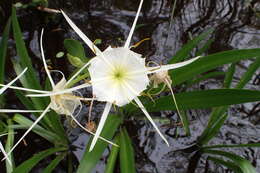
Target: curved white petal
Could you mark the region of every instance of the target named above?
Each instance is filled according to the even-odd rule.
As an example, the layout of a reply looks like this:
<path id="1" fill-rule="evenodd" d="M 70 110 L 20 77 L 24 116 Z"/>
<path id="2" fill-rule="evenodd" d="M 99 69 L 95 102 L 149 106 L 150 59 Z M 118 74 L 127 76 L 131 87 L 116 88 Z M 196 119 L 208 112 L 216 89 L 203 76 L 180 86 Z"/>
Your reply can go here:
<path id="1" fill-rule="evenodd" d="M 124 46 L 125 48 L 129 48 L 130 46 L 131 39 L 136 25 L 139 15 L 140 12 L 142 7 L 143 1 L 144 0 L 141 0 L 139 5 L 138 10 L 135 17 L 134 21 L 129 34 Z"/>
<path id="2" fill-rule="evenodd" d="M 137 97 L 134 99 L 137 104 L 146 116 L 147 118 L 151 123 L 158 133 L 168 146 L 169 146 L 169 144 L 167 140 L 160 131 L 156 125 L 147 111 L 139 99 Z"/>
<path id="3" fill-rule="evenodd" d="M 28 68 L 25 68 L 18 76 L 6 85 L 0 85 L 3 86 L 0 90 L 0 94 L 1 94 L 8 88 L 12 88 L 10 86 L 16 81 L 26 72 Z"/>
<path id="4" fill-rule="evenodd" d="M 1 142 L 0 143 L 0 150 L 3 154 L 5 158 L 6 157 L 7 160 L 10 165 L 12 166 L 12 163 L 5 150 L 4 149 L 4 148 Z"/>
<path id="5" fill-rule="evenodd" d="M 92 135 L 96 135 L 95 134 L 87 129 L 81 125 L 73 115 L 70 115 L 72 119 L 76 122 L 76 124 L 84 130 Z M 108 143 L 117 147 L 120 147 L 118 145 L 100 136 L 99 135 L 99 139 L 100 139 Z"/>
<path id="6" fill-rule="evenodd" d="M 106 120 L 112 105 L 111 103 L 106 103 L 106 105 L 102 115 L 97 129 L 93 139 L 90 146 L 89 151 L 92 151 L 100 135 Z"/>
<path id="7" fill-rule="evenodd" d="M 182 67 L 187 65 L 199 59 L 202 56 L 197 56 L 199 57 L 196 57 L 186 61 L 178 63 L 165 65 L 152 67 L 147 67 L 148 73 L 148 74 L 155 73 L 163 71 L 166 71 Z"/>
<path id="8" fill-rule="evenodd" d="M 48 69 L 44 53 L 43 48 L 43 42 L 42 44 L 43 40 L 42 42 L 43 38 L 43 35 L 44 29 L 42 29 L 40 39 L 40 44 L 41 54 L 44 66 L 46 72 L 50 82 L 53 88 L 55 85 L 55 84 L 50 74 L 50 71 Z"/>
<path id="9" fill-rule="evenodd" d="M 8 109 L 0 109 L 0 112 L 3 113 L 33 113 L 42 112 L 45 110 L 22 110 Z"/>
<path id="10" fill-rule="evenodd" d="M 102 53 L 98 47 L 96 47 L 94 43 L 80 30 L 68 16 L 61 10 L 61 12 L 65 18 L 66 20 L 73 29 L 81 38 L 88 46 L 93 52 L 97 55 Z"/>
<path id="11" fill-rule="evenodd" d="M 48 105 L 42 113 L 34 122 L 30 127 L 23 135 L 16 143 L 7 154 L 7 156 L 15 149 L 18 145 L 26 136 L 33 128 L 45 115 L 49 110 L 50 109 L 50 105 Z M 7 157 L 4 157 L 2 160 L 7 159 Z"/>
<path id="12" fill-rule="evenodd" d="M 88 87 L 92 86 L 90 84 L 84 83 L 86 84 L 82 84 L 75 87 L 62 90 L 54 91 L 42 94 L 31 94 L 25 95 L 28 97 L 42 97 L 51 96 L 63 94 L 70 93 L 77 90 Z"/>
<path id="13" fill-rule="evenodd" d="M 45 93 L 46 94 L 52 92 L 50 91 L 38 90 L 25 88 L 13 86 L 11 86 L 0 84 L 0 86 L 8 86 L 8 88 L 19 90 L 24 91 L 32 92 L 41 93 Z"/>

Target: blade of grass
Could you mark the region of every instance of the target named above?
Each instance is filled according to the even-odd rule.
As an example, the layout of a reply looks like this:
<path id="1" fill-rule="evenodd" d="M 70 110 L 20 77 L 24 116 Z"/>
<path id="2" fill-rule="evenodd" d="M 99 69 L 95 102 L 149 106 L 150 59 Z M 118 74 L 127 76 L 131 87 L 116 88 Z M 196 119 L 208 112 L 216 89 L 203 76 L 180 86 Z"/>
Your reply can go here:
<path id="1" fill-rule="evenodd" d="M 197 78 L 197 79 L 189 81 L 187 81 L 187 87 L 188 87 L 195 84 L 208 79 L 210 78 L 214 78 L 222 76 L 226 75 L 225 74 L 225 72 L 218 71 L 216 72 L 212 72 L 205 74 L 204 74 L 200 77 Z"/>
<path id="2" fill-rule="evenodd" d="M 260 57 L 257 57 L 255 61 L 249 66 L 247 70 L 243 75 L 239 82 L 236 86 L 235 88 L 239 89 L 244 88 L 244 87 L 251 79 L 255 72 L 259 69 L 260 65 Z"/>
<path id="3" fill-rule="evenodd" d="M 52 173 L 53 171 L 57 166 L 64 158 L 66 155 L 66 153 L 61 153 L 63 154 L 60 154 L 53 160 L 51 162 L 43 171 L 42 173 Z"/>
<path id="4" fill-rule="evenodd" d="M 14 169 L 13 173 L 27 173 L 42 160 L 50 155 L 55 154 L 53 153 L 60 152 L 66 150 L 66 148 L 62 148 L 60 147 L 58 148 L 51 148 L 43 151 L 39 153 L 34 155 L 34 156 L 20 164 L 19 166 Z"/>
<path id="5" fill-rule="evenodd" d="M 239 166 L 243 173 L 256 173 L 256 170 L 255 169 L 249 161 L 239 156 L 232 153 L 227 152 L 225 151 L 215 150 L 205 149 L 207 150 L 202 150 L 203 154 L 204 153 L 210 154 L 223 156 L 231 160 L 238 166 Z"/>
<path id="6" fill-rule="evenodd" d="M 209 39 L 203 46 L 203 47 L 198 50 L 195 55 L 196 56 L 200 56 L 201 55 L 208 50 L 212 43 L 213 43 L 214 39 Z"/>
<path id="7" fill-rule="evenodd" d="M 92 140 L 92 137 L 89 141 L 82 159 L 81 158 L 80 164 L 77 170 L 77 173 L 81 173 L 92 172 L 90 171 L 94 168 L 101 157 L 104 151 L 108 145 L 109 144 L 101 140 L 98 140 L 94 148 L 91 152 L 89 152 L 89 148 Z M 122 121 L 122 118 L 124 118 L 120 115 L 109 115 L 108 117 L 101 133 L 101 136 L 108 140 L 111 140 Z"/>
<path id="8" fill-rule="evenodd" d="M 260 147 L 260 143 L 251 143 L 249 144 L 234 144 L 226 145 L 228 144 L 218 145 L 204 146 L 203 149 L 207 149 L 220 148 L 231 148 L 246 147 Z"/>
<path id="9" fill-rule="evenodd" d="M 4 82 L 5 66 L 6 56 L 8 40 L 10 30 L 10 26 L 11 22 L 10 18 L 9 18 L 4 30 L 0 44 L 0 83 L 3 84 Z M 4 104 L 3 95 L 0 95 L 0 103 L 3 107 Z"/>
<path id="10" fill-rule="evenodd" d="M 207 129 L 203 131 L 202 135 L 198 138 L 197 143 L 198 146 L 202 146 L 206 144 L 213 138 L 217 135 L 220 129 L 223 125 L 225 121 L 226 120 L 228 115 L 226 114 L 220 114 L 221 117 L 218 118 L 214 124 L 213 123 L 211 127 L 205 128 Z"/>
<path id="11" fill-rule="evenodd" d="M 208 31 L 203 33 L 191 40 L 180 49 L 172 58 L 169 62 L 169 64 L 171 64 L 179 62 L 189 57 L 190 52 L 203 40 L 210 34 L 215 30 L 211 29 L 209 30 Z"/>
<path id="12" fill-rule="evenodd" d="M 23 69 L 26 67 L 28 67 L 28 71 L 25 75 L 27 80 L 30 85 L 29 86 L 25 85 L 25 87 L 33 87 L 33 89 L 41 89 L 41 87 L 37 78 L 35 74 L 36 74 L 35 70 L 33 68 L 32 63 L 27 51 L 20 27 L 17 19 L 15 6 L 12 9 L 12 18 L 13 34 L 16 44 L 17 54 L 18 54 L 20 58 L 20 62 Z"/>
<path id="13" fill-rule="evenodd" d="M 178 109 L 184 110 L 189 109 L 208 108 L 228 105 L 239 104 L 243 103 L 260 101 L 260 91 L 249 90 L 243 89 L 211 89 L 213 90 L 196 91 L 179 93 L 175 94 L 176 100 L 178 100 L 178 104 L 182 105 L 183 106 Z M 171 102 L 172 97 L 170 96 L 165 96 L 155 100 L 156 104 L 154 104 L 150 102 L 145 103 L 145 107 L 147 108 L 149 112 L 154 112 L 166 110 L 176 110 L 176 109 L 175 105 Z M 129 104 L 127 108 L 129 112 L 139 111 L 138 110 L 135 106 L 130 105 Z"/>
<path id="14" fill-rule="evenodd" d="M 120 167 L 121 173 L 134 173 L 136 172 L 135 168 L 134 151 L 132 145 L 131 140 L 128 134 L 126 129 L 124 128 L 123 127 L 120 131 L 120 153 L 119 151 L 120 157 Z"/>
<path id="15" fill-rule="evenodd" d="M 11 128 L 8 128 L 8 133 L 7 140 L 5 145 L 5 149 L 7 153 L 10 151 L 13 145 L 14 141 L 14 130 Z M 6 172 L 8 173 L 12 173 L 15 166 L 14 163 L 13 158 L 13 154 L 11 153 L 8 157 L 9 159 L 12 163 L 12 165 L 9 164 L 6 158 L 6 161 L 5 159 L 6 168 Z M 7 121 L 9 127 L 12 125 L 12 121 L 13 120 L 9 119 Z"/>
<path id="16" fill-rule="evenodd" d="M 112 147 L 111 152 L 110 152 L 106 166 L 105 173 L 113 173 L 115 172 L 114 169 L 118 155 L 119 149 L 119 147 L 113 146 Z M 118 134 L 115 138 L 114 142 L 115 144 L 119 144 L 120 143 L 119 139 L 120 141 L 120 137 Z"/>
<path id="17" fill-rule="evenodd" d="M 49 141 L 54 144 L 58 142 L 60 140 L 56 140 L 60 138 L 60 137 L 50 131 L 47 130 L 43 128 L 39 125 L 35 125 L 35 126 L 32 130 L 32 131 Z M 33 124 L 33 121 L 32 121 L 20 114 L 15 114 L 14 118 L 13 116 L 13 121 L 17 122 L 18 123 L 23 126 L 28 128 L 29 127 Z"/>
<path id="18" fill-rule="evenodd" d="M 190 79 L 197 75 L 208 71 L 214 69 L 219 66 L 230 63 L 233 63 L 241 60 L 246 59 L 257 57 L 258 57 L 260 53 L 260 49 L 243 49 L 239 50 L 234 50 L 226 51 L 202 57 L 192 63 L 177 69 L 170 71 L 169 73 L 173 81 L 173 84 L 176 85 L 184 82 L 185 81 Z"/>
<path id="19" fill-rule="evenodd" d="M 227 72 L 226 73 L 224 81 L 223 88 L 230 88 L 232 82 L 233 76 L 234 78 L 235 68 L 235 64 L 233 64 L 235 63 L 231 64 Z"/>
<path id="20" fill-rule="evenodd" d="M 212 161 L 216 163 L 224 166 L 232 170 L 236 173 L 243 173 L 239 166 L 238 167 L 235 163 L 228 161 L 223 160 L 219 158 L 208 156 L 208 157 L 207 159 Z"/>

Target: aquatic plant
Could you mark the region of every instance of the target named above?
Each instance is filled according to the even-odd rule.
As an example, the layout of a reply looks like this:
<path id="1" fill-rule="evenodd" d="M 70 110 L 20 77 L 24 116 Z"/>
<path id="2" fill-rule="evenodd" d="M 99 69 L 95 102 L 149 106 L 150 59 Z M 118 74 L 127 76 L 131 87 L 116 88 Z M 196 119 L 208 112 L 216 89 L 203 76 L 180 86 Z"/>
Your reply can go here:
<path id="1" fill-rule="evenodd" d="M 40 40 L 41 55 L 47 77 L 44 89 L 40 85 L 37 73 L 33 67 L 22 37 L 14 7 L 12 13 L 12 20 L 13 32 L 19 61 L 13 61 L 15 71 L 18 77 L 27 67 L 27 71 L 20 80 L 22 87 L 8 84 L 3 86 L 7 88 L 12 88 L 20 101 L 28 110 L 45 110 L 46 115 L 33 112 L 29 119 L 26 115 L 16 114 L 10 116 L 3 113 L 0 120 L 1 134 L 8 134 L 7 140 L 2 140 L 3 146 L 1 150 L 6 152 L 7 157 L 6 168 L 8 173 L 23 173 L 30 172 L 41 160 L 52 155 L 51 160 L 42 172 L 52 172 L 59 163 L 68 161 L 68 172 L 73 172 L 70 142 L 67 137 L 67 133 L 63 129 L 63 121 L 60 121 L 60 114 L 65 114 L 73 120 L 82 128 L 87 131 L 75 118 L 76 112 L 80 112 L 82 104 L 80 100 L 107 102 L 101 118 L 94 139 L 88 141 L 84 154 L 77 169 L 77 173 L 91 172 L 102 156 L 108 145 L 108 141 L 98 140 L 98 137 L 113 141 L 114 145 L 110 146 L 111 150 L 106 163 L 106 172 L 113 172 L 118 159 L 121 172 L 135 172 L 135 148 L 128 130 L 124 125 L 125 120 L 130 116 L 140 120 L 144 114 L 163 139 L 168 142 L 155 124 L 158 121 L 164 124 L 171 121 L 166 118 L 151 118 L 151 112 L 168 111 L 177 111 L 180 115 L 180 124 L 185 131 L 187 135 L 191 135 L 189 128 L 189 120 L 184 110 L 190 109 L 213 108 L 212 114 L 204 131 L 192 147 L 183 150 L 183 152 L 192 151 L 192 164 L 199 161 L 201 155 L 205 155 L 207 160 L 223 165 L 237 172 L 255 172 L 255 168 L 245 159 L 230 152 L 221 151 L 222 148 L 231 147 L 259 147 L 259 144 L 209 145 L 209 141 L 217 135 L 228 116 L 227 111 L 229 105 L 250 102 L 259 101 L 259 91 L 242 89 L 259 67 L 259 49 L 231 50 L 195 58 L 187 61 L 192 50 L 199 45 L 203 48 L 195 53 L 199 56 L 211 42 L 201 43 L 212 33 L 212 29 L 203 33 L 190 41 L 171 58 L 168 65 L 156 65 L 149 68 L 141 54 L 134 52 L 130 44 L 142 5 L 142 0 L 124 46 L 115 48 L 109 47 L 102 51 L 80 31 L 63 11 L 63 14 L 69 23 L 76 32 L 96 55 L 93 59 L 78 56 L 84 55 L 84 48 L 79 42 L 72 40 L 63 43 L 67 49 L 66 44 L 70 44 L 70 48 L 77 51 L 68 50 L 69 60 L 76 69 L 67 82 L 63 74 L 56 84 L 52 78 L 51 72 L 57 72 L 48 69 L 44 54 L 42 43 L 43 33 Z M 31 130 L 50 142 L 52 146 L 32 156 L 17 166 L 8 162 L 16 163 L 16 158 L 7 156 L 23 138 L 19 138 L 14 147 L 11 139 L 14 135 L 13 131 L 20 128 L 28 129 L 23 137 Z M 219 89 L 185 92 L 185 88 L 204 80 L 218 75 L 226 76 L 223 88 Z M 234 89 L 229 87 L 233 77 L 235 63 L 241 60 L 251 58 L 255 59 Z M 93 98 L 83 98 L 77 90 L 86 87 L 93 87 Z M 228 63 L 233 63 L 227 72 L 215 73 L 210 70 Z M 0 56 L 4 58 L 7 42 L 7 35 L 0 43 Z M 153 97 L 150 91 L 171 93 L 169 95 L 157 97 Z M 171 85 L 180 85 L 181 92 L 174 94 Z M 6 83 L 2 78 L 4 72 L 0 67 L 0 83 Z M 85 78 L 84 84 L 73 86 L 78 82 Z M 110 113 L 113 105 L 115 105 L 114 112 Z M 174 144 L 168 139 L 174 151 Z M 168 91 L 162 86 L 167 85 Z M 154 83 L 159 88 L 154 88 Z M 4 59 L 0 58 L 1 64 Z M 4 104 L 3 108 L 9 106 Z M 12 121 L 18 124 L 13 125 Z M 104 92 L 108 90 L 112 92 Z M 30 93 L 20 92 L 25 91 Z"/>

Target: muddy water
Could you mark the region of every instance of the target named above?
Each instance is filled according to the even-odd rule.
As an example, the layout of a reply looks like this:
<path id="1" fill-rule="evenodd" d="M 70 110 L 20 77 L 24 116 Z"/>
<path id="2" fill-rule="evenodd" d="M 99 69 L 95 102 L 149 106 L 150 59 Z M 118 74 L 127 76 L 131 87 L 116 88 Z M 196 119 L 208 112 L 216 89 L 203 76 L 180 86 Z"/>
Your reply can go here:
<path id="1" fill-rule="evenodd" d="M 247 0 L 242 1 L 232 0 L 188 0 L 178 1 L 173 15 L 173 0 L 146 0 L 132 42 L 135 43 L 145 38 L 150 38 L 134 50 L 142 54 L 150 60 L 160 63 L 166 63 L 172 56 L 179 49 L 191 38 L 211 28 L 216 29 L 210 38 L 214 40 L 207 53 L 213 53 L 224 50 L 248 48 L 258 48 L 260 44 L 260 19 L 255 12 L 260 10 L 260 2 Z M 135 130 L 130 132 L 136 154 L 137 172 L 161 173 L 184 172 L 192 172 L 194 168 L 188 169 L 188 165 L 192 163 L 192 155 L 177 150 L 185 148 L 194 144 L 206 125 L 210 110 L 189 110 L 189 116 L 191 123 L 191 137 L 186 137 L 182 129 L 178 127 L 178 135 L 176 139 L 176 126 L 162 128 L 171 144 L 169 148 L 165 145 L 148 122 L 139 120 L 127 121 L 127 127 Z M 105 49 L 108 45 L 119 46 L 123 44 L 129 32 L 138 4 L 138 0 L 125 1 L 115 0 L 86 1 L 82 0 L 72 1 L 74 0 L 65 1 L 54 0 L 49 2 L 49 8 L 63 9 L 69 14 L 75 23 L 93 40 L 102 39 L 101 49 Z M 64 38 L 71 38 L 79 39 L 77 35 L 72 31 L 62 17 L 48 14 L 32 8 L 18 12 L 25 38 L 30 48 L 29 52 L 39 70 L 40 64 L 39 50 L 37 45 L 40 28 L 45 27 L 45 49 L 47 57 L 52 57 L 51 60 L 56 69 L 60 69 L 67 74 L 72 69 L 64 59 L 58 59 L 54 58 L 57 52 L 64 50 L 62 42 Z M 259 142 L 260 136 L 260 129 L 259 108 L 256 103 L 232 106 L 229 111 L 230 115 L 218 136 L 209 144 L 236 144 L 252 142 Z M 260 173 L 260 150 L 251 148 L 245 149 L 232 149 L 228 150 L 238 154 L 250 160 Z M 81 158 L 88 136 L 76 129 L 72 131 L 70 138 L 78 148 L 75 152 L 77 159 Z M 214 172 L 229 172 L 226 168 L 206 161 L 206 155 L 202 157 L 195 172 L 203 172 L 207 169 Z M 194 86 L 188 90 L 222 88 L 222 77 L 205 81 Z M 246 69 L 251 61 L 248 61 L 238 64 L 234 85 Z M 153 114 L 159 117 L 166 117 L 175 122 L 179 121 L 175 112 L 163 112 Z M 259 90 L 260 78 L 255 75 L 247 88 Z M 108 151 L 95 169 L 95 172 L 103 172 Z M 96 104 L 93 116 L 98 118 L 103 108 L 103 104 Z M 2 3 L 3 15 L 8 16 L 9 12 Z M 91 51 L 86 47 L 87 56 L 92 56 Z M 16 53 L 10 48 L 9 53 L 12 57 Z M 80 116 L 82 123 L 86 121 L 84 116 Z M 216 70 L 224 70 L 228 67 L 223 67 Z M 86 95 L 90 92 L 85 90 Z M 190 54 L 194 56 L 195 51 Z M 83 109 L 87 112 L 87 108 Z"/>

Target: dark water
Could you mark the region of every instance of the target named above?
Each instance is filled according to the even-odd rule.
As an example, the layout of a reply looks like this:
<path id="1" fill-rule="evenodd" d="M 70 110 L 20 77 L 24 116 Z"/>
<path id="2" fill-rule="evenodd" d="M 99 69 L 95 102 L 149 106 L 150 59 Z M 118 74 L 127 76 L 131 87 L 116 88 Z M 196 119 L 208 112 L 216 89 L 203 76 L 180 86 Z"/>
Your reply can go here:
<path id="1" fill-rule="evenodd" d="M 173 0 L 145 0 L 141 15 L 138 21 L 138 26 L 135 32 L 132 43 L 135 43 L 145 38 L 152 38 L 133 50 L 144 55 L 148 60 L 152 60 L 158 63 L 167 63 L 168 59 L 191 38 L 211 28 L 216 29 L 210 38 L 214 40 L 207 53 L 213 53 L 225 50 L 251 48 L 260 48 L 260 19 L 255 12 L 260 10 L 260 2 L 256 0 L 186 0 L 178 1 L 173 16 L 172 14 Z M 206 125 L 210 110 L 189 110 L 192 136 L 186 137 L 182 129 L 178 128 L 178 138 L 176 138 L 176 125 L 161 127 L 170 142 L 171 148 L 164 145 L 161 139 L 155 132 L 149 122 L 132 119 L 134 121 L 127 121 L 126 125 L 132 138 L 135 151 L 137 171 L 143 173 L 193 172 L 194 168 L 188 169 L 188 165 L 192 163 L 192 155 L 177 150 L 185 148 L 194 144 Z M 117 0 L 104 0 L 96 1 L 74 0 L 65 1 L 53 0 L 49 2 L 49 8 L 63 9 L 91 40 L 102 39 L 101 49 L 105 49 L 108 45 L 119 46 L 123 44 L 127 36 L 133 21 L 139 2 L 138 0 L 125 1 Z M 45 27 L 45 35 L 44 46 L 46 57 L 50 58 L 55 69 L 59 69 L 68 75 L 72 68 L 64 58 L 59 59 L 55 58 L 56 53 L 64 51 L 63 42 L 64 38 L 74 38 L 80 40 L 60 15 L 49 14 L 32 7 L 18 11 L 19 19 L 29 51 L 31 57 L 35 63 L 35 67 L 41 70 L 41 63 L 38 45 L 39 30 Z M 260 142 L 260 133 L 259 104 L 255 103 L 232 106 L 229 112 L 229 117 L 219 134 L 210 144 L 234 144 Z M 228 150 L 249 159 L 260 172 L 260 150 L 252 148 L 232 149 Z M 88 135 L 81 133 L 79 129 L 74 129 L 70 137 L 73 144 L 79 148 L 74 152 L 79 160 L 82 155 L 84 147 L 88 139 Z M 211 163 L 206 163 L 206 155 L 202 157 L 195 172 L 218 172 L 231 172 L 224 167 Z M 204 81 L 194 86 L 190 90 L 221 88 L 223 77 Z M 1 0 L 0 5 L 1 27 L 10 15 L 10 0 Z M 237 64 L 238 69 L 235 75 L 234 85 L 252 61 L 248 60 Z M 166 111 L 159 113 L 155 113 L 154 116 L 166 117 L 175 122 L 179 121 L 176 113 Z M 259 90 L 259 70 L 252 80 L 246 88 Z M 104 172 L 107 152 L 97 166 L 94 172 Z M 103 105 L 96 102 L 94 116 L 99 117 Z M 9 57 L 15 56 L 14 41 L 10 39 Z M 85 45 L 87 56 L 93 56 L 90 50 Z M 221 71 L 227 69 L 227 65 L 216 70 Z M 84 116 L 81 116 L 82 122 L 86 121 Z M 8 69 L 8 73 L 12 75 L 12 70 Z M 45 78 L 44 73 L 40 78 Z M 194 56 L 194 51 L 190 56 Z M 45 142 L 41 140 L 37 143 Z M 36 139 L 37 135 L 32 137 Z M 180 91 L 176 88 L 176 92 Z"/>

